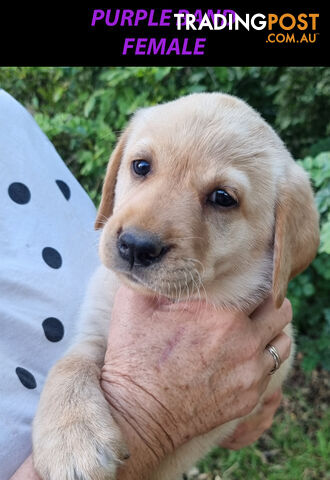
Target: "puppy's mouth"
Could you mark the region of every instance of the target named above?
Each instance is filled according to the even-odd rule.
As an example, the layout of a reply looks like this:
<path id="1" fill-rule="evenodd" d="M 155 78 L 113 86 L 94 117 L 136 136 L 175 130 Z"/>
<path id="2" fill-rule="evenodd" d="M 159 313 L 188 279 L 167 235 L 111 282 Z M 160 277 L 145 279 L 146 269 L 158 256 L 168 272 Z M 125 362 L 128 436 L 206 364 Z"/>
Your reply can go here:
<path id="1" fill-rule="evenodd" d="M 117 273 L 129 283 L 131 283 L 133 287 L 136 286 L 142 287 L 150 292 L 159 294 L 158 289 L 145 279 L 140 276 L 132 270 L 129 270 L 117 269 L 116 272 Z"/>
<path id="2" fill-rule="evenodd" d="M 201 263 L 197 259 L 185 257 L 183 250 L 178 248 L 170 242 L 165 242 L 157 234 L 131 228 L 124 230 L 120 229 L 112 239 L 111 245 L 107 244 L 103 252 L 108 252 L 102 259 L 103 263 L 117 274 L 126 285 L 143 293 L 149 294 L 179 302 L 188 298 L 201 298 L 204 287 L 199 267 Z"/>
<path id="3" fill-rule="evenodd" d="M 145 286 L 144 282 L 136 275 L 131 271 L 119 271 L 117 272 L 124 276 L 130 281 L 131 281 L 136 284 L 139 284 Z"/>
<path id="4" fill-rule="evenodd" d="M 125 282 L 130 287 L 158 297 L 165 299 L 170 303 L 184 301 L 188 299 L 202 299 L 204 288 L 200 276 L 196 277 L 190 272 L 183 268 L 178 268 L 171 272 L 167 271 L 163 273 L 161 268 L 151 272 L 122 269 L 120 268 L 115 270 Z"/>

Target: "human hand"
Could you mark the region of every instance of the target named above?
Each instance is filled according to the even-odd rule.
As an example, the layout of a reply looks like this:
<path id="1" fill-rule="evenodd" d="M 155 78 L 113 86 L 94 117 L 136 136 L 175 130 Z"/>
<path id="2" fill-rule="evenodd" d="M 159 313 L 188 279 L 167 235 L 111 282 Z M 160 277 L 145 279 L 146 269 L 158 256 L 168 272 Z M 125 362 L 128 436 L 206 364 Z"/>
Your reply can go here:
<path id="1" fill-rule="evenodd" d="M 290 350 L 290 338 L 281 331 L 290 322 L 292 314 L 290 303 L 286 300 L 280 310 L 276 310 L 271 300 L 267 301 L 249 317 L 241 312 L 218 311 L 209 305 L 196 302 L 172 304 L 163 303 L 154 298 L 143 296 L 125 287 L 121 287 L 117 293 L 113 309 L 109 337 L 110 341 L 103 368 L 101 384 L 116 420 L 124 431 L 132 456 L 143 448 L 145 469 L 157 465 L 163 457 L 193 437 L 205 433 L 233 419 L 249 414 L 257 404 L 270 379 L 269 373 L 273 367 L 273 359 L 264 348 L 269 342 L 275 345 L 283 362 L 288 358 Z"/>
<path id="2" fill-rule="evenodd" d="M 258 440 L 258 439 L 266 430 L 270 428 L 273 422 L 274 416 L 282 400 L 282 391 L 278 390 L 272 395 L 263 401 L 257 412 L 249 417 L 243 422 L 239 424 L 233 434 L 227 439 L 222 442 L 220 446 L 227 449 L 238 450 L 251 444 Z"/>

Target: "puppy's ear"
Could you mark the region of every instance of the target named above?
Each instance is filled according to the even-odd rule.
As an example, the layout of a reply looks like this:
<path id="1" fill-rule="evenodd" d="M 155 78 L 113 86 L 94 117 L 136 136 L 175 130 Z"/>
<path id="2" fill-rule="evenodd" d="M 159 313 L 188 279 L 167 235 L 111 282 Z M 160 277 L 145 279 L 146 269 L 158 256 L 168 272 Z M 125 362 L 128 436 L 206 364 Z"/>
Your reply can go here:
<path id="1" fill-rule="evenodd" d="M 275 227 L 274 250 L 273 285 L 273 297 L 277 308 L 279 308 L 283 302 L 286 294 L 288 283 L 292 278 L 304 270 L 311 262 L 316 254 L 319 243 L 319 218 L 317 210 L 314 203 L 313 194 L 306 172 L 299 166 L 293 162 L 290 162 L 286 178 L 282 180 L 282 184 L 278 192 Z"/>
<path id="2" fill-rule="evenodd" d="M 110 158 L 107 168 L 105 179 L 103 184 L 101 200 L 96 219 L 94 226 L 96 230 L 102 228 L 108 218 L 112 215 L 114 200 L 115 188 L 117 177 L 118 172 L 122 157 L 125 145 L 128 135 L 128 130 L 126 130 L 121 136 Z"/>

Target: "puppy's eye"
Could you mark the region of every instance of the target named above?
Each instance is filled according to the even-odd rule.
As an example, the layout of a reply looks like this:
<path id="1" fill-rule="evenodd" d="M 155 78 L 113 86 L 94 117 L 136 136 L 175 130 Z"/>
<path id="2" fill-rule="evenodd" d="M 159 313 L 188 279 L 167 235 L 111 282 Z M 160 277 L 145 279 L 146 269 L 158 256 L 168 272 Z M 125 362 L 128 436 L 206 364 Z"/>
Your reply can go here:
<path id="1" fill-rule="evenodd" d="M 151 168 L 151 163 L 145 160 L 136 160 L 132 162 L 132 166 L 134 173 L 140 176 L 145 176 L 150 172 Z"/>
<path id="2" fill-rule="evenodd" d="M 233 206 L 237 205 L 237 201 L 232 197 L 224 190 L 222 189 L 218 189 L 211 193 L 208 197 L 208 199 L 209 203 L 223 207 L 233 207 Z"/>

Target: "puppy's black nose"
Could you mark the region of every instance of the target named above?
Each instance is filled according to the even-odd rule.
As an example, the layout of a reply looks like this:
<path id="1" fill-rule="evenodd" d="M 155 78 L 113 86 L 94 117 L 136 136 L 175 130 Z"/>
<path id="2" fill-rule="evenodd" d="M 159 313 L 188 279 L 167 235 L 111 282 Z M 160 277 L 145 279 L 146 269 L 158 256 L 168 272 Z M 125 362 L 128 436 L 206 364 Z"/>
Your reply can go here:
<path id="1" fill-rule="evenodd" d="M 146 267 L 160 260 L 169 248 L 165 246 L 159 238 L 155 234 L 148 232 L 135 230 L 131 229 L 123 232 L 119 235 L 117 243 L 118 252 L 123 259 L 129 262 L 131 270 L 134 265 Z"/>

